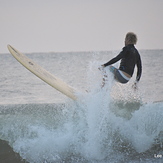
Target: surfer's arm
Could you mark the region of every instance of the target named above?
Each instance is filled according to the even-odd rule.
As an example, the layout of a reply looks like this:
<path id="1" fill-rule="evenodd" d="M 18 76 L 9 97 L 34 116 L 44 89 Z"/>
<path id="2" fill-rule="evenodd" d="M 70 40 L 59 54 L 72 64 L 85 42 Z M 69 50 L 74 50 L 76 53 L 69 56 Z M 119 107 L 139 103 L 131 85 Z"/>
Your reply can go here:
<path id="1" fill-rule="evenodd" d="M 114 58 L 110 60 L 110 61 L 102 65 L 104 67 L 108 66 L 115 63 L 121 59 L 123 58 L 124 54 L 124 50 L 120 52 L 119 55 L 118 55 Z"/>
<path id="2" fill-rule="evenodd" d="M 137 63 L 137 73 L 136 80 L 132 86 L 134 90 L 137 90 L 138 88 L 138 83 L 141 77 L 142 71 L 142 65 L 140 55 Z"/>
<path id="3" fill-rule="evenodd" d="M 137 64 L 137 71 L 136 82 L 138 82 L 140 80 L 142 72 L 142 65 L 140 57 L 139 58 Z"/>

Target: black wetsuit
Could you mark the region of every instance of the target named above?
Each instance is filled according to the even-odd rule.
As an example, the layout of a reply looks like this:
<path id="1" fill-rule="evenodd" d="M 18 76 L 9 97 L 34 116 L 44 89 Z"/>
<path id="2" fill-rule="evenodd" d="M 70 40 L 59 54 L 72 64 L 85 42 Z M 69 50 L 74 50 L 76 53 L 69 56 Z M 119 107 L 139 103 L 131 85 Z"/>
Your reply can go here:
<path id="1" fill-rule="evenodd" d="M 136 80 L 139 81 L 141 76 L 142 70 L 141 58 L 138 51 L 133 44 L 128 44 L 130 45 L 125 46 L 121 52 L 116 57 L 112 59 L 108 62 L 103 65 L 106 66 L 113 64 L 121 59 L 121 64 L 120 62 L 119 70 L 123 71 L 130 75 L 132 78 L 132 76 L 134 72 L 135 65 L 137 65 L 137 73 Z"/>

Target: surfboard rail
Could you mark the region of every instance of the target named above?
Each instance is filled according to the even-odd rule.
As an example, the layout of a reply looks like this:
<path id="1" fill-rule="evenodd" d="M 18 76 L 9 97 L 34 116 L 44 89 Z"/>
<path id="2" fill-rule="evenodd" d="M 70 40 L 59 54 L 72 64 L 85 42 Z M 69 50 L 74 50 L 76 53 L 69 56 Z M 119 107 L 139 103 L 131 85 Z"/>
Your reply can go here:
<path id="1" fill-rule="evenodd" d="M 32 60 L 27 57 L 27 56 L 20 52 L 16 49 L 10 45 L 7 45 L 9 51 L 15 59 L 19 62 L 26 68 L 31 72 L 41 79 L 42 80 L 60 92 L 65 95 L 74 100 L 78 99 L 76 95 L 77 91 L 66 83 L 64 82 L 59 78 L 55 76 L 43 68 Z"/>

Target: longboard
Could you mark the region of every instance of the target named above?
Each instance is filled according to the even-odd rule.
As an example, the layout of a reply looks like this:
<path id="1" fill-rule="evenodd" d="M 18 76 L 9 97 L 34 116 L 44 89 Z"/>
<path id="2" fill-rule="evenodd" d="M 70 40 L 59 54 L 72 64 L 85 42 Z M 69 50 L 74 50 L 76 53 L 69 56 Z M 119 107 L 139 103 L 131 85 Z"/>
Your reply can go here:
<path id="1" fill-rule="evenodd" d="M 76 90 L 64 82 L 60 79 L 50 73 L 40 66 L 23 54 L 21 53 L 10 45 L 7 45 L 8 49 L 15 59 L 19 62 L 26 68 L 38 77 L 51 86 L 62 93 L 63 94 L 74 100 L 75 100 L 77 99 L 76 92 L 77 94 Z"/>

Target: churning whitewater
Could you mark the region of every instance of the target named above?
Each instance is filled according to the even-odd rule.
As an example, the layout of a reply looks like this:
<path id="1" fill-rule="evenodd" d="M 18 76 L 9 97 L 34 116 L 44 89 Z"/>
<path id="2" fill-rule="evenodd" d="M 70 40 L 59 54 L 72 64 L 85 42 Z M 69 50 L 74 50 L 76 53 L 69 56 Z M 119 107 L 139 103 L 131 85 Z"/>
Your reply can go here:
<path id="1" fill-rule="evenodd" d="M 132 88 L 133 80 L 124 86 L 114 81 L 112 74 L 107 69 L 104 71 L 99 71 L 98 68 L 101 63 L 95 55 L 94 61 L 89 61 L 85 78 L 83 78 L 87 83 L 77 95 L 79 100 L 75 101 L 65 98 L 63 102 L 45 103 L 6 103 L 0 105 L 0 139 L 7 142 L 13 148 L 14 152 L 18 153 L 22 158 L 31 163 L 58 163 L 64 162 L 69 163 L 86 163 L 90 162 L 97 163 L 113 163 L 118 162 L 116 163 L 155 162 L 161 162 L 163 159 L 163 114 L 163 102 L 154 102 L 145 100 L 147 95 L 141 88 L 143 87 L 140 82 L 139 90 L 135 92 Z M 103 75 L 107 76 L 104 84 L 103 82 Z M 40 55 L 40 60 L 42 60 L 44 56 Z M 19 92 L 21 98 L 22 92 Z M 2 93 L 6 93 L 4 89 Z"/>

